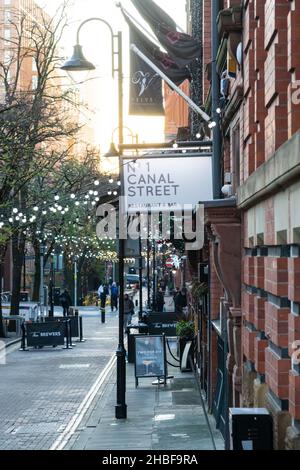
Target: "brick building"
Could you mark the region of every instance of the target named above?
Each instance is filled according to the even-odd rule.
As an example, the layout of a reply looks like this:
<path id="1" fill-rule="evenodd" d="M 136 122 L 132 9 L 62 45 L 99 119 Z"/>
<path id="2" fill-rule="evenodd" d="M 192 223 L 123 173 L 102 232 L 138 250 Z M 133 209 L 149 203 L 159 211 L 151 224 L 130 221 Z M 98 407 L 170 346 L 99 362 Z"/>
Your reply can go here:
<path id="1" fill-rule="evenodd" d="M 197 363 L 202 372 L 202 384 L 219 427 L 225 435 L 229 407 L 267 407 L 273 417 L 275 449 L 300 448 L 300 368 L 292 357 L 300 337 L 300 215 L 297 209 L 300 198 L 300 58 L 298 49 L 300 26 L 300 5 L 298 1 L 252 0 L 220 0 L 220 11 L 217 21 L 220 43 L 217 58 L 217 72 L 220 80 L 221 133 L 222 137 L 221 162 L 222 186 L 226 184 L 229 196 L 206 206 L 206 249 L 197 255 L 198 266 L 190 262 L 190 270 L 194 278 L 200 275 L 199 265 L 208 263 L 210 270 L 208 307 L 203 308 L 203 302 L 196 306 L 201 326 L 198 343 L 201 353 Z M 203 14 L 203 102 L 208 113 L 212 115 L 211 81 L 212 41 L 210 0 L 196 1 Z"/>

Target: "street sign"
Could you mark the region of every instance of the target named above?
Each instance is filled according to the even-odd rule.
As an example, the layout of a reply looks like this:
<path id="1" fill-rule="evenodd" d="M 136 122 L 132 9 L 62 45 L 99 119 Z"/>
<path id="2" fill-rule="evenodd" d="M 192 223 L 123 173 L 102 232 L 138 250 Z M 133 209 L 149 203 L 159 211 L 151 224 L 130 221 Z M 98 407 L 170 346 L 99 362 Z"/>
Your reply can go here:
<path id="1" fill-rule="evenodd" d="M 172 268 L 174 265 L 174 260 L 171 258 L 169 258 L 167 259 L 165 264 L 167 268 Z"/>

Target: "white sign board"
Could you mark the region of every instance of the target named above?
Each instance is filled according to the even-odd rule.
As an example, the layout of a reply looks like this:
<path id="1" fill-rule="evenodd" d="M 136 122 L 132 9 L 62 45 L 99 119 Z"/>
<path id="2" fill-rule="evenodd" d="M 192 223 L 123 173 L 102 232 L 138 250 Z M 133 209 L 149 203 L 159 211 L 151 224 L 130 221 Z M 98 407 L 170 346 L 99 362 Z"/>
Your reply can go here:
<path id="1" fill-rule="evenodd" d="M 184 205 L 194 207 L 197 203 L 212 200 L 212 166 L 211 157 L 188 157 L 184 156 L 178 157 L 163 157 L 159 156 L 139 159 L 135 163 L 131 160 L 127 162 L 124 158 L 124 175 L 125 211 L 130 212 L 144 211 L 148 209 L 157 211 L 182 209 Z"/>

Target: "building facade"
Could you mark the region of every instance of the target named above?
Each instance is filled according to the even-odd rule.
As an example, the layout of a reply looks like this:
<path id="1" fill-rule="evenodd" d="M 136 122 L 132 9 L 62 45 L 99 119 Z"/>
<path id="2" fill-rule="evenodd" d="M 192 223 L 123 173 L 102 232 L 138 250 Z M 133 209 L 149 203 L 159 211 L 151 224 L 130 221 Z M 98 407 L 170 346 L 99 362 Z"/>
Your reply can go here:
<path id="1" fill-rule="evenodd" d="M 206 248 L 198 256 L 198 266 L 190 264 L 191 276 L 201 280 L 201 264 L 209 266 L 208 282 L 209 302 L 195 302 L 199 322 L 198 345 L 201 352 L 198 364 L 209 405 L 224 436 L 228 430 L 228 407 L 266 407 L 273 417 L 274 449 L 300 449 L 300 371 L 299 366 L 300 314 L 300 218 L 298 208 L 300 193 L 300 57 L 297 49 L 300 27 L 300 4 L 296 1 L 254 0 L 220 1 L 220 11 L 217 19 L 219 46 L 216 62 L 220 85 L 221 169 L 223 192 L 219 200 L 206 206 Z M 202 79 L 203 103 L 208 113 L 212 115 L 211 83 L 212 41 L 211 0 L 197 1 L 203 12 L 203 75 Z"/>

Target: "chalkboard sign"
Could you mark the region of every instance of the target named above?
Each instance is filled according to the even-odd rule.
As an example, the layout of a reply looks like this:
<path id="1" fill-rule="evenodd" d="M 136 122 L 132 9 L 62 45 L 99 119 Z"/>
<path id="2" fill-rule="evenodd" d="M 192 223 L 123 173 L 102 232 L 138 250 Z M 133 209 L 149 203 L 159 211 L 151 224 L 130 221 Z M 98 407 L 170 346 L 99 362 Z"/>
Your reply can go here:
<path id="1" fill-rule="evenodd" d="M 138 385 L 138 378 L 153 377 L 166 377 L 166 361 L 165 340 L 164 336 L 158 335 L 155 336 L 145 335 L 135 336 L 135 367 L 136 385 Z"/>
<path id="2" fill-rule="evenodd" d="M 39 347 L 44 346 L 53 346 L 64 345 L 65 328 L 65 324 L 62 322 L 45 322 L 41 323 L 29 323 L 26 325 L 27 339 L 27 346 Z"/>

